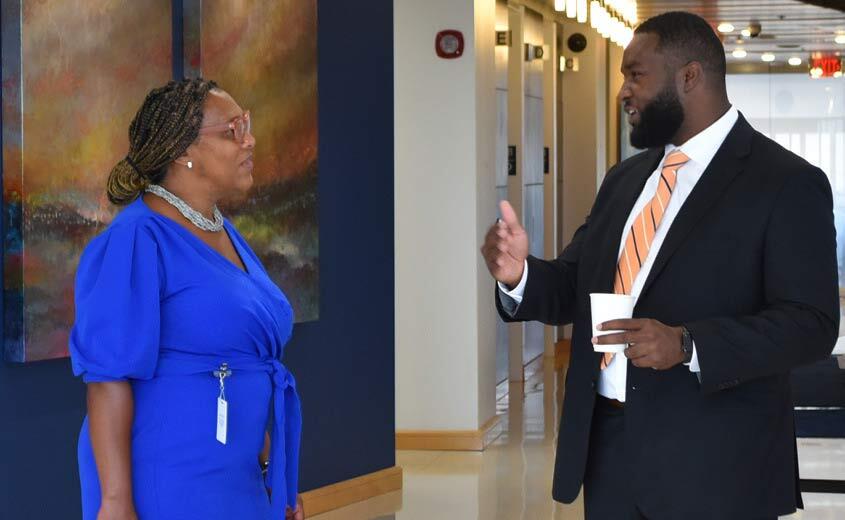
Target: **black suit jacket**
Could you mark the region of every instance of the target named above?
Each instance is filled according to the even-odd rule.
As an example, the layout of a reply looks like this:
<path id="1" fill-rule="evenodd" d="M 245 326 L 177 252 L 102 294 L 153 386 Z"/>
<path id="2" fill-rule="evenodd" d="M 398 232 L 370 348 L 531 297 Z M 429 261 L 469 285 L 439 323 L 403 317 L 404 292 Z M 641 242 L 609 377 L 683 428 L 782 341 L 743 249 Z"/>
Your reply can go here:
<path id="1" fill-rule="evenodd" d="M 628 366 L 624 432 L 631 484 L 637 505 L 651 519 L 744 519 L 791 513 L 800 504 L 792 403 L 787 375 L 792 367 L 829 356 L 838 336 L 839 312 L 836 249 L 831 189 L 824 173 L 753 129 L 741 115 L 674 220 L 639 297 L 633 317 L 655 319 L 672 326 L 686 325 L 694 339 L 701 370 L 701 381 L 683 364 L 663 372 Z M 613 292 L 614 271 L 623 228 L 635 202 L 663 155 L 663 149 L 646 151 L 611 168 L 602 184 L 589 216 L 558 259 L 546 261 L 530 257 L 524 298 L 513 317 L 505 313 L 497 294 L 497 309 L 505 321 L 535 320 L 552 325 L 573 323 L 572 349 L 558 439 L 553 488 L 554 500 L 571 503 L 578 495 L 585 471 L 600 359 L 591 344 L 590 292 Z"/>

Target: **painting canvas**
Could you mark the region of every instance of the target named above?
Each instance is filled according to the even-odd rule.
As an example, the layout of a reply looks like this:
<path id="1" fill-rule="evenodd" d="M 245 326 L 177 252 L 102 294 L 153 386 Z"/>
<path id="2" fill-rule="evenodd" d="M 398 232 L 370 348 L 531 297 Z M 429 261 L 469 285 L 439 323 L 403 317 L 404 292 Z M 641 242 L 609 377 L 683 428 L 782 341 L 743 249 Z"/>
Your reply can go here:
<path id="1" fill-rule="evenodd" d="M 252 131 L 256 138 L 254 184 L 249 201 L 224 210 L 258 254 L 272 279 L 283 289 L 293 306 L 297 322 L 317 320 L 319 316 L 319 263 L 317 184 L 317 16 L 315 0 L 185 0 L 184 7 L 186 72 L 214 80 L 244 108 L 251 111 Z"/>
<path id="2" fill-rule="evenodd" d="M 2 50 L 4 291 L 3 312 L 4 347 L 6 360 L 24 362 L 68 356 L 68 333 L 73 321 L 73 278 L 83 246 L 110 221 L 115 212 L 105 196 L 105 183 L 111 167 L 127 152 L 129 124 L 149 88 L 166 83 L 172 76 L 172 18 L 170 0 L 38 0 L 2 1 Z"/>

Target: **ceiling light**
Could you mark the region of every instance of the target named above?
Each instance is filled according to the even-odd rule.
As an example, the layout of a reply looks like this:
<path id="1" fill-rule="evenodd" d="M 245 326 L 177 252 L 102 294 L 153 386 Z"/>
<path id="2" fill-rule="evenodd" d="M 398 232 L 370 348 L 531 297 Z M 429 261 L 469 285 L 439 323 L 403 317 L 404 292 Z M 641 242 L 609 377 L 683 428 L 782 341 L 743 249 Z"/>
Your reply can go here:
<path id="1" fill-rule="evenodd" d="M 561 12 L 565 10 L 565 0 L 554 0 L 554 7 L 555 11 Z"/>
<path id="2" fill-rule="evenodd" d="M 789 65 L 793 66 L 797 66 L 801 65 L 802 61 L 801 57 L 796 56 L 792 56 L 794 57 L 790 57 L 788 61 Z"/>
<path id="3" fill-rule="evenodd" d="M 837 34 L 834 40 L 837 44 L 845 44 L 845 34 Z"/>
<path id="4" fill-rule="evenodd" d="M 744 58 L 747 56 L 747 52 L 743 49 L 739 48 L 737 49 L 736 49 L 732 52 L 732 56 L 739 59 Z"/>
<path id="5" fill-rule="evenodd" d="M 601 35 L 606 38 L 610 36 L 611 30 L 611 20 L 609 14 L 603 6 L 600 11 L 598 30 Z"/>
<path id="6" fill-rule="evenodd" d="M 622 19 L 626 18 L 626 14 L 628 9 L 628 4 L 627 0 L 617 0 L 613 8 Z"/>
<path id="7" fill-rule="evenodd" d="M 817 79 L 823 76 L 823 69 L 820 67 L 814 67 L 810 69 L 810 74 L 813 79 Z"/>
<path id="8" fill-rule="evenodd" d="M 597 0 L 593 0 L 590 4 L 590 24 L 593 29 L 598 29 L 600 2 Z"/>
<path id="9" fill-rule="evenodd" d="M 718 30 L 720 33 L 728 33 L 733 32 L 735 28 L 733 24 L 726 22 L 724 22 L 720 24 L 719 23 Z"/>
<path id="10" fill-rule="evenodd" d="M 569 18 L 575 18 L 577 14 L 577 0 L 566 0 L 566 16 Z"/>
<path id="11" fill-rule="evenodd" d="M 741 34 L 742 36 L 747 38 L 751 36 L 751 32 L 750 29 L 746 28 L 741 31 Z"/>
<path id="12" fill-rule="evenodd" d="M 836 71 L 833 73 L 833 77 L 835 78 L 839 78 L 842 77 L 843 74 L 842 71 Z"/>
<path id="13" fill-rule="evenodd" d="M 624 36 L 622 41 L 622 45 L 623 47 L 627 47 L 629 45 L 633 38 L 634 32 L 632 28 L 630 27 L 626 27 L 624 32 Z"/>
<path id="14" fill-rule="evenodd" d="M 614 16 L 612 19 L 613 23 L 611 30 L 611 41 L 620 45 L 624 36 L 623 32 L 625 27 L 624 23 Z"/>
<path id="15" fill-rule="evenodd" d="M 774 54 L 769 52 L 766 52 L 761 55 L 761 60 L 765 62 L 772 62 L 776 59 Z"/>
<path id="16" fill-rule="evenodd" d="M 586 23 L 588 18 L 588 0 L 577 0 L 577 23 Z"/>

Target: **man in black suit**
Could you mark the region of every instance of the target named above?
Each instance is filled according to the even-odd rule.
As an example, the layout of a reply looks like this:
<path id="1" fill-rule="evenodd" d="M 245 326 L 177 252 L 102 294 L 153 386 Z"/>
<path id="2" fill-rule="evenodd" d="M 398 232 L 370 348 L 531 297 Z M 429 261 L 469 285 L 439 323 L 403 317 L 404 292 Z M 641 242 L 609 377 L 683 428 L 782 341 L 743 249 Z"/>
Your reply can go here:
<path id="1" fill-rule="evenodd" d="M 801 507 L 788 371 L 796 366 L 829 356 L 839 333 L 839 304 L 831 189 L 824 173 L 754 130 L 728 101 L 725 84 L 726 65 L 723 46 L 708 24 L 697 15 L 675 12 L 651 18 L 639 26 L 623 57 L 624 83 L 618 95 L 632 125 L 631 144 L 647 150 L 611 168 L 585 221 L 558 259 L 546 261 L 528 256 L 528 237 L 507 201 L 501 204 L 503 218 L 489 232 L 481 251 L 498 285 L 496 303 L 505 321 L 535 320 L 551 325 L 574 324 L 571 356 L 557 446 L 553 493 L 555 501 L 573 502 L 583 484 L 587 519 L 772 519 Z M 607 322 L 602 329 L 623 331 L 592 339 L 590 294 L 615 292 L 635 296 L 634 319 Z M 625 352 L 605 361 L 592 344 L 627 343 Z"/>

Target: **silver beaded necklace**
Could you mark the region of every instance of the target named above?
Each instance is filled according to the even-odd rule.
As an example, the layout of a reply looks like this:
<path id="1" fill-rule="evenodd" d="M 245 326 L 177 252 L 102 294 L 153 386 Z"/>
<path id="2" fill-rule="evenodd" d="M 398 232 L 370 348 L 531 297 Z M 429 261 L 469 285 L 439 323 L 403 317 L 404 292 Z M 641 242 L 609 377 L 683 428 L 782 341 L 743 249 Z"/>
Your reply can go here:
<path id="1" fill-rule="evenodd" d="M 223 217 L 216 205 L 213 209 L 214 221 L 207 218 L 200 212 L 194 209 L 183 200 L 159 185 L 152 184 L 146 187 L 145 191 L 157 195 L 176 208 L 183 216 L 200 229 L 211 232 L 218 232 L 222 230 L 224 226 L 224 222 Z"/>

